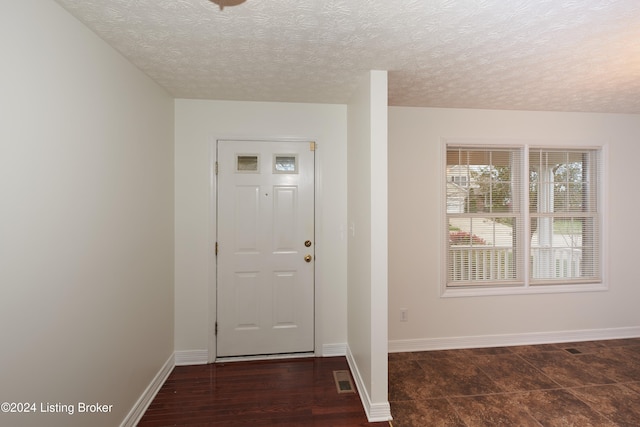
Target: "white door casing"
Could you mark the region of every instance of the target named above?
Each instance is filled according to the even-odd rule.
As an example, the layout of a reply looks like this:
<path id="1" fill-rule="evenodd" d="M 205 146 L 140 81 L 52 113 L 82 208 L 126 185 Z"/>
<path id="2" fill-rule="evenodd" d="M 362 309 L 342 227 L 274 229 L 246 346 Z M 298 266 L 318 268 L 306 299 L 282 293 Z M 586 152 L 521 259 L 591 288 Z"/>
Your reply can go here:
<path id="1" fill-rule="evenodd" d="M 289 141 L 218 141 L 217 152 L 217 337 L 217 356 L 221 357 L 310 352 L 314 350 L 314 159 L 315 144 Z"/>

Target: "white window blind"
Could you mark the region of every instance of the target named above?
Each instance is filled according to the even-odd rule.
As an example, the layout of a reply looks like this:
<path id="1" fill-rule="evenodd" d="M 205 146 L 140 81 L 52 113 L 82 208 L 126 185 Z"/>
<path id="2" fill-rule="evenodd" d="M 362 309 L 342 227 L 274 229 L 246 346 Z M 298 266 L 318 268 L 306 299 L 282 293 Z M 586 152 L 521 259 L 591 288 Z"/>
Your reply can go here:
<path id="1" fill-rule="evenodd" d="M 530 255 L 531 261 L 530 274 L 531 284 L 561 283 L 600 281 L 600 252 L 598 198 L 598 177 L 599 171 L 597 150 L 553 150 L 541 148 L 537 149 L 532 148 L 529 153 L 529 169 L 530 185 L 529 200 L 530 222 Z"/>
<path id="2" fill-rule="evenodd" d="M 522 240 L 524 225 L 522 188 L 523 162 L 521 148 L 485 148 L 458 146 L 448 146 L 446 166 L 447 176 L 446 192 L 448 249 L 447 254 L 447 286 L 482 286 L 523 284 L 523 255 Z"/>
<path id="3" fill-rule="evenodd" d="M 446 151 L 446 288 L 538 287 L 546 285 L 601 283 L 601 219 L 599 209 L 599 182 L 602 171 L 600 149 L 568 149 L 446 144 Z"/>

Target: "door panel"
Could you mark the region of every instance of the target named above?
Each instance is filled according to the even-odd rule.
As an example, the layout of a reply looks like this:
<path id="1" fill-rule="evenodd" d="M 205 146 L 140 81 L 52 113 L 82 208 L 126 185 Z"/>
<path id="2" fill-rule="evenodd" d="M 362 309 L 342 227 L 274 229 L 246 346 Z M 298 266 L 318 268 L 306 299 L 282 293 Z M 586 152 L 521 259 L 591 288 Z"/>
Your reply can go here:
<path id="1" fill-rule="evenodd" d="M 276 187 L 274 190 L 274 224 L 273 228 L 274 236 L 274 250 L 278 253 L 294 252 L 295 248 L 297 233 L 297 188 L 293 187 Z"/>
<path id="2" fill-rule="evenodd" d="M 288 328 L 296 326 L 294 309 L 295 301 L 293 297 L 295 293 L 295 280 L 297 279 L 294 272 L 274 272 L 274 311 L 275 315 L 274 324 L 274 328 Z"/>
<path id="3" fill-rule="evenodd" d="M 235 202 L 235 216 L 243 227 L 235 227 L 235 247 L 238 253 L 258 253 L 259 214 L 260 216 L 259 205 L 259 186 L 237 186 L 235 190 L 237 192 Z"/>
<path id="4" fill-rule="evenodd" d="M 236 313 L 236 326 L 241 329 L 253 329 L 258 328 L 259 320 L 257 316 L 258 312 L 258 292 L 259 286 L 258 275 L 254 272 L 246 272 L 244 273 L 238 273 L 235 277 L 236 281 L 234 285 L 236 293 L 234 302 Z"/>
<path id="5" fill-rule="evenodd" d="M 314 244 L 305 247 L 306 240 L 314 242 L 314 152 L 308 143 L 260 141 L 218 141 L 218 199 L 217 312 L 217 357 L 304 352 L 314 351 Z M 312 259 L 304 260 L 308 254 Z"/>

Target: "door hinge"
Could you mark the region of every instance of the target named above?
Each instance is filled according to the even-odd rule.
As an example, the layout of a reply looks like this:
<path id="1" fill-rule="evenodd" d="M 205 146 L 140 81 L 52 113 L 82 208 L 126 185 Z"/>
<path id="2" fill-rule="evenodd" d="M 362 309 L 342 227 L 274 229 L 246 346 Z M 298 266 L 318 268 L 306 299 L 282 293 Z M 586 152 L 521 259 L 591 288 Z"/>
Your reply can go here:
<path id="1" fill-rule="evenodd" d="M 317 147 L 317 146 L 316 142 L 310 142 L 310 151 L 315 151 Z"/>
<path id="2" fill-rule="evenodd" d="M 215 330 L 214 332 L 216 337 L 218 334 L 218 323 L 216 320 L 215 325 Z"/>
<path id="3" fill-rule="evenodd" d="M 215 175 L 218 175 L 218 170 L 219 168 L 218 163 L 216 160 L 214 168 L 215 170 Z"/>
<path id="4" fill-rule="evenodd" d="M 215 256 L 219 255 L 218 254 L 219 246 L 217 241 L 215 244 Z"/>

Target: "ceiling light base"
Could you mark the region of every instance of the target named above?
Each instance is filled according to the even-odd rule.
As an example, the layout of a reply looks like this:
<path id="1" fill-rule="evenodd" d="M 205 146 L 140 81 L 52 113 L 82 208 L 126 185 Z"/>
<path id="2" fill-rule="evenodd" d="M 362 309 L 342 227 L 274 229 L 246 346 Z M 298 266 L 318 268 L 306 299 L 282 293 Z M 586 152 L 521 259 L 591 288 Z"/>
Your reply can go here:
<path id="1" fill-rule="evenodd" d="M 240 4 L 245 2 L 247 0 L 209 0 L 212 2 L 218 5 L 221 11 L 227 6 L 236 6 Z"/>

